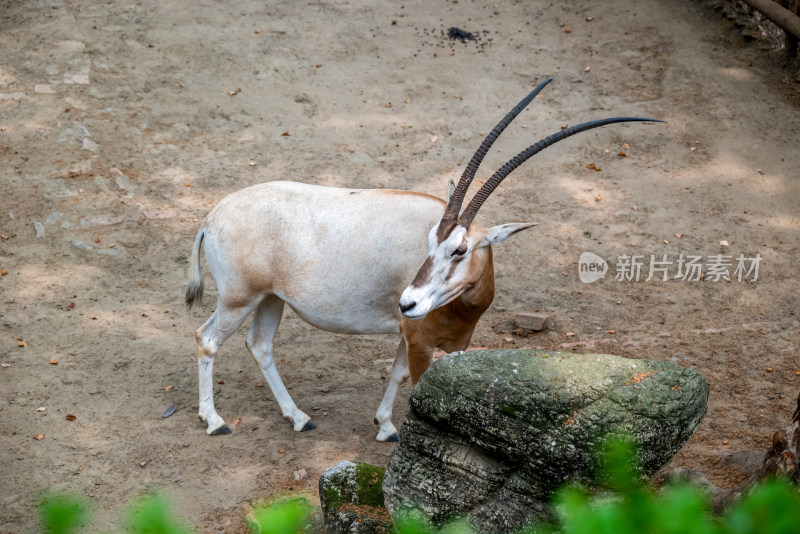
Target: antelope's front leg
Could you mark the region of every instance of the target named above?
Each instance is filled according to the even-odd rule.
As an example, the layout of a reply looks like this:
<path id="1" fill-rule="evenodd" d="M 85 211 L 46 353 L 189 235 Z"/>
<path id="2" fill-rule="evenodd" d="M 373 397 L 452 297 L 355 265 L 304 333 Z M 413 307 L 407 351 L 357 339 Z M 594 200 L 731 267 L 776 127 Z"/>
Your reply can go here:
<path id="1" fill-rule="evenodd" d="M 378 409 L 374 420 L 375 424 L 379 425 L 379 431 L 376 437 L 377 441 L 386 442 L 399 442 L 399 436 L 395 427 L 391 421 L 393 406 L 400 384 L 406 381 L 409 375 L 407 352 L 407 348 L 405 339 L 401 339 L 392 368 L 389 384 L 382 401 Z"/>
<path id="2" fill-rule="evenodd" d="M 408 351 L 408 363 L 410 376 L 412 385 L 415 385 L 421 376 L 431 364 L 433 359 L 434 347 L 414 347 Z"/>

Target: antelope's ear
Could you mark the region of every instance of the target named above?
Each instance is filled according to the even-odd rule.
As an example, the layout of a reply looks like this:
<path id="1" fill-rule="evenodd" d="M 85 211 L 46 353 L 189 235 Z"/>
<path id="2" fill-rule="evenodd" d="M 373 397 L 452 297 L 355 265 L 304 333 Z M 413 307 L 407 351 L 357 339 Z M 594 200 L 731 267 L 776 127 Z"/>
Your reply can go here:
<path id="1" fill-rule="evenodd" d="M 511 236 L 519 232 L 537 225 L 537 223 L 511 223 L 495 226 L 490 228 L 487 234 L 482 241 L 480 246 L 487 246 L 491 244 L 497 244 L 503 242 Z"/>
<path id="2" fill-rule="evenodd" d="M 450 204 L 450 200 L 455 189 L 455 184 L 453 179 L 449 179 L 445 202 L 448 206 Z"/>

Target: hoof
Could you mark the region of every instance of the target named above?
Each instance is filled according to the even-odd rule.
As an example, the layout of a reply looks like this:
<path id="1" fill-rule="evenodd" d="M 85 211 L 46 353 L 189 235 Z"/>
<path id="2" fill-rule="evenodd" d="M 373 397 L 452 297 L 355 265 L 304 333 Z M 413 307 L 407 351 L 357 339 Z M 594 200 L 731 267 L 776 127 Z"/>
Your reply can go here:
<path id="1" fill-rule="evenodd" d="M 395 433 L 391 435 L 386 439 L 386 442 L 399 442 L 400 440 L 399 435 L 396 433 Z"/>
<path id="2" fill-rule="evenodd" d="M 303 427 L 301 431 L 305 431 L 312 430 L 316 428 L 316 424 L 309 420 Z"/>
<path id="3" fill-rule="evenodd" d="M 228 435 L 232 433 L 231 429 L 226 425 L 224 425 L 211 432 L 211 435 Z"/>

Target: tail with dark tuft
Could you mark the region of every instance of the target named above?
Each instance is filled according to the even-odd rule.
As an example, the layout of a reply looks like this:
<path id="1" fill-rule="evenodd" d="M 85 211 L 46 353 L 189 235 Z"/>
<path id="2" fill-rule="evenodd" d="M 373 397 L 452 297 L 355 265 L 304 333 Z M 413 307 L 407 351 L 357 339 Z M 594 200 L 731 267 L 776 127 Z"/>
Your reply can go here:
<path id="1" fill-rule="evenodd" d="M 194 304 L 201 301 L 203 293 L 204 287 L 203 275 L 201 270 L 200 261 L 200 251 L 204 235 L 204 230 L 202 227 L 197 235 L 193 246 L 189 269 L 189 279 L 187 285 L 185 299 L 185 303 L 187 310 L 192 308 Z"/>

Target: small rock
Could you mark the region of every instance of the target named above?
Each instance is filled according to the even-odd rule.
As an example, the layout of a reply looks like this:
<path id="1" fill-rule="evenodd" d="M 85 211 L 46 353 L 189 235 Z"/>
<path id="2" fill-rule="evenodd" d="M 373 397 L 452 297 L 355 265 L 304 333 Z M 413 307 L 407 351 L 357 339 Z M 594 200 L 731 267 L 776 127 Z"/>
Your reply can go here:
<path id="1" fill-rule="evenodd" d="M 68 170 L 70 177 L 76 177 L 91 171 L 92 164 L 91 160 L 86 160 L 76 164 Z"/>
<path id="2" fill-rule="evenodd" d="M 107 214 L 99 215 L 85 217 L 80 219 L 80 226 L 82 229 L 86 229 L 99 226 L 109 226 L 121 223 L 124 219 L 120 216 L 115 216 Z"/>
<path id="3" fill-rule="evenodd" d="M 88 107 L 81 101 L 75 98 L 70 97 L 66 97 L 65 99 L 66 103 L 75 108 L 80 110 L 84 110 Z"/>
<path id="4" fill-rule="evenodd" d="M 77 191 L 67 188 L 66 184 L 64 179 L 57 179 L 49 180 L 45 185 L 44 199 L 55 199 L 71 197 L 78 195 Z"/>
<path id="5" fill-rule="evenodd" d="M 82 141 L 82 149 L 87 150 L 94 152 L 97 152 L 99 149 L 99 145 L 95 142 L 88 138 L 84 138 Z"/>
<path id="6" fill-rule="evenodd" d="M 41 222 L 37 221 L 34 223 L 34 227 L 36 232 L 36 237 L 39 238 L 43 237 L 45 235 L 45 231 L 44 227 Z"/>
<path id="7" fill-rule="evenodd" d="M 553 320 L 551 316 L 547 314 L 526 312 L 519 312 L 515 318 L 515 322 L 518 327 L 529 329 L 535 331 L 540 331 L 554 327 L 553 326 Z"/>
<path id="8" fill-rule="evenodd" d="M 293 472 L 293 476 L 296 481 L 302 480 L 308 478 L 308 476 L 307 471 L 303 468 Z"/>
<path id="9" fill-rule="evenodd" d="M 81 141 L 83 138 L 91 136 L 88 130 L 84 125 L 78 123 L 73 126 L 62 130 L 59 134 L 58 142 L 61 143 L 75 141 Z"/>
<path id="10" fill-rule="evenodd" d="M 168 207 L 163 209 L 142 210 L 143 215 L 148 219 L 158 220 L 174 218 L 176 216 L 176 212 Z"/>
<path id="11" fill-rule="evenodd" d="M 391 520 L 385 507 L 382 487 L 384 476 L 384 468 L 362 463 L 343 461 L 325 471 L 319 481 L 319 493 L 321 506 L 328 533 L 345 534 L 378 534 L 391 532 Z"/>

